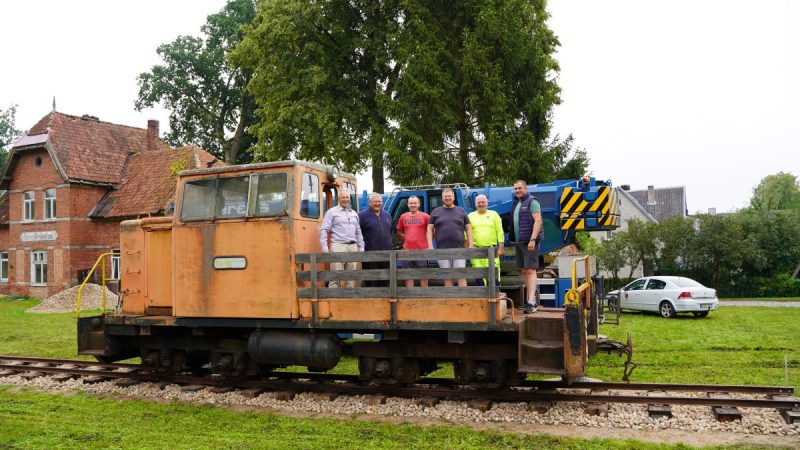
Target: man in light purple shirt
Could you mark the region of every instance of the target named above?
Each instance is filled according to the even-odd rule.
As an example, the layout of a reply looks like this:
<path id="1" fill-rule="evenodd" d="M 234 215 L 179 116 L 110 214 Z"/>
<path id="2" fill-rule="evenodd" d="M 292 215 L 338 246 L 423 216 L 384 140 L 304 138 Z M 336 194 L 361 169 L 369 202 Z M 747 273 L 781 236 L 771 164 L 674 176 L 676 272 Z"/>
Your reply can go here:
<path id="1" fill-rule="evenodd" d="M 364 250 L 364 242 L 361 232 L 358 213 L 350 208 L 350 193 L 343 189 L 339 191 L 338 206 L 333 207 L 325 213 L 320 231 L 320 243 L 323 252 L 352 252 Z M 330 264 L 331 271 L 342 270 L 357 270 L 357 262 L 334 262 Z M 330 281 L 328 287 L 333 288 L 339 287 L 339 281 Z M 355 287 L 355 280 L 348 280 L 345 287 Z M 327 244 L 330 238 L 330 246 Z"/>

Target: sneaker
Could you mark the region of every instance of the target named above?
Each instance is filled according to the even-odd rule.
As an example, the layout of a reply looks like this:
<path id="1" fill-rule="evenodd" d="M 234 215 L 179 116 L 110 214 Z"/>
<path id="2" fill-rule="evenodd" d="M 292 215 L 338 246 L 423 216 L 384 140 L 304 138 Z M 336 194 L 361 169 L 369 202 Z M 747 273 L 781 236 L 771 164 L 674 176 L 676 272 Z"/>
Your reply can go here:
<path id="1" fill-rule="evenodd" d="M 525 307 L 524 308 L 524 313 L 527 314 L 531 314 L 537 311 L 538 307 L 537 305 L 530 303 L 526 303 Z"/>

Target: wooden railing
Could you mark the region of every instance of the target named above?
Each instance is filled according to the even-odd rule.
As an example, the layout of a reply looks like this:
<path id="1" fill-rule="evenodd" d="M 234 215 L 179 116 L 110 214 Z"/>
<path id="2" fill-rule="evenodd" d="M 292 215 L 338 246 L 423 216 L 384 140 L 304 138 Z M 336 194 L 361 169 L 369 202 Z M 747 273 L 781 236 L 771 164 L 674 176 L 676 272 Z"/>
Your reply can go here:
<path id="1" fill-rule="evenodd" d="M 296 255 L 296 262 L 304 266 L 297 271 L 297 282 L 310 282 L 310 286 L 297 288 L 297 298 L 316 299 L 357 298 L 463 298 L 467 297 L 482 298 L 496 298 L 499 292 L 496 283 L 497 273 L 495 263 L 496 247 L 487 248 L 418 250 L 397 250 L 357 252 L 305 253 Z M 447 259 L 479 259 L 488 258 L 489 267 L 477 268 L 470 267 L 442 269 L 437 267 L 425 268 L 400 268 L 397 264 L 409 261 Z M 486 280 L 485 286 L 447 287 L 438 286 L 422 287 L 405 287 L 405 280 L 437 280 L 450 279 L 454 281 L 461 279 L 473 280 L 480 279 Z M 386 264 L 386 268 L 335 271 L 321 270 L 318 264 L 333 262 L 347 263 L 382 262 Z M 358 282 L 371 281 L 384 281 L 386 285 L 379 287 L 320 287 L 317 282 L 346 281 L 350 280 Z"/>

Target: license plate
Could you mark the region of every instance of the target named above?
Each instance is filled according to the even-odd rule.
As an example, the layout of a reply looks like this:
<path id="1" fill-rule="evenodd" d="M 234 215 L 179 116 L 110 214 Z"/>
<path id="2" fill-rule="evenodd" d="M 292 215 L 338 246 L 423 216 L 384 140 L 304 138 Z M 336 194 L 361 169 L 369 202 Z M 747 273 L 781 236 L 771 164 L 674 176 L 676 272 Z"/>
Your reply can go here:
<path id="1" fill-rule="evenodd" d="M 706 309 L 706 310 L 710 308 L 711 305 L 709 304 L 702 304 L 700 305 L 701 309 Z"/>

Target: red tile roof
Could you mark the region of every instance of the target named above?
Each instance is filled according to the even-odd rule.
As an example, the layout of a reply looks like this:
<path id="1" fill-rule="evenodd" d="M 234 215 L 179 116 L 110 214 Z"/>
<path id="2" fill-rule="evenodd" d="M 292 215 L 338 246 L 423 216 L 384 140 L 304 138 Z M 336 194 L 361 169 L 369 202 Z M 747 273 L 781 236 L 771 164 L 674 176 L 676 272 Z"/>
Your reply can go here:
<path id="1" fill-rule="evenodd" d="M 203 168 L 223 165 L 223 163 L 201 148 L 193 146 L 181 147 L 183 148 L 159 151 L 141 152 L 132 156 L 127 167 L 124 181 L 120 189 L 112 191 L 101 200 L 89 216 L 96 218 L 122 218 L 162 214 L 173 200 L 176 188 L 177 175 L 181 170 Z"/>
<path id="2" fill-rule="evenodd" d="M 53 111 L 38 122 L 27 134 L 33 136 L 47 133 L 53 153 L 70 181 L 85 181 L 99 183 L 117 184 L 121 182 L 126 161 L 130 154 L 147 151 L 147 129 L 103 122 L 92 116 L 77 117 Z M 169 145 L 158 139 L 159 150 L 169 149 Z"/>

